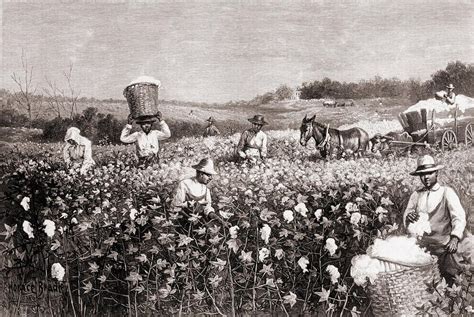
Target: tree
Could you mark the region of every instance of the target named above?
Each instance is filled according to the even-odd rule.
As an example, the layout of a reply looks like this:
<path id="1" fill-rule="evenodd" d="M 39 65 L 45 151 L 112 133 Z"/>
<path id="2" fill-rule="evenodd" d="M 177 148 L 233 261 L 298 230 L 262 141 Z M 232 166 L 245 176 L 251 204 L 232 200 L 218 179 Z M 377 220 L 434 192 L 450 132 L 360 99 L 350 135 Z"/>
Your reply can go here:
<path id="1" fill-rule="evenodd" d="M 275 94 L 277 100 L 283 100 L 292 98 L 294 94 L 294 90 L 290 87 L 287 85 L 281 85 L 276 89 Z"/>
<path id="2" fill-rule="evenodd" d="M 22 76 L 13 73 L 11 77 L 18 87 L 20 91 L 13 94 L 15 101 L 18 105 L 20 107 L 26 110 L 27 112 L 30 124 L 32 120 L 32 115 L 36 100 L 35 94 L 38 87 L 33 87 L 32 83 L 33 75 L 33 67 L 28 65 L 28 59 L 23 49 L 22 51 L 21 59 L 23 72 Z"/>

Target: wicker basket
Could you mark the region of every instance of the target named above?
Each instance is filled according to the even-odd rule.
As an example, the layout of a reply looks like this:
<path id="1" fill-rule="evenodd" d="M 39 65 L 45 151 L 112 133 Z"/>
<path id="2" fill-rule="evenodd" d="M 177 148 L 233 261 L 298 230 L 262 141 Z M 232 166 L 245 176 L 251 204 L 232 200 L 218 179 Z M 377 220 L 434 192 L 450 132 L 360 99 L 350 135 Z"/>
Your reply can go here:
<path id="1" fill-rule="evenodd" d="M 424 266 L 411 267 L 398 265 L 401 269 L 394 271 L 386 272 L 382 272 L 377 275 L 377 278 L 373 284 L 369 284 L 368 288 L 373 314 L 376 316 L 414 316 L 418 311 L 416 307 L 419 307 L 426 303 L 433 298 L 433 294 L 429 294 L 427 283 L 430 284 L 434 281 L 440 281 L 440 275 L 437 263 L 437 258 L 433 257 L 432 262 Z"/>
<path id="2" fill-rule="evenodd" d="M 155 116 L 158 111 L 158 94 L 159 86 L 153 83 L 142 82 L 144 83 L 137 83 L 130 85 L 125 88 L 123 93 L 128 103 L 130 112 L 133 118 L 141 120 L 151 118 Z"/>

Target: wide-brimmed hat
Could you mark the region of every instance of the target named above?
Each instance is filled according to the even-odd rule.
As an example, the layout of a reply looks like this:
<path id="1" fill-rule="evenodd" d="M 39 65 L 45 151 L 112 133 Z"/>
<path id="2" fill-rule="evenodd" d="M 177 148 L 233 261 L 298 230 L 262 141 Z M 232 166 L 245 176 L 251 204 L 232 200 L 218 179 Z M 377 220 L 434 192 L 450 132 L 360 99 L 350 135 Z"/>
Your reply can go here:
<path id="1" fill-rule="evenodd" d="M 425 155 L 423 156 L 418 158 L 417 164 L 417 168 L 415 171 L 410 173 L 410 175 L 416 176 L 424 173 L 428 173 L 436 171 L 441 169 L 445 166 L 436 164 L 433 157 L 429 155 Z"/>
<path id="2" fill-rule="evenodd" d="M 152 124 L 157 120 L 156 117 L 140 117 L 142 118 L 137 118 L 136 121 L 137 124 L 144 124 L 148 123 Z"/>
<path id="3" fill-rule="evenodd" d="M 452 85 L 454 84 L 450 84 L 445 87 L 449 89 L 453 89 L 456 88 Z"/>
<path id="4" fill-rule="evenodd" d="M 208 158 L 203 158 L 198 164 L 192 165 L 192 169 L 193 168 L 198 171 L 200 171 L 204 173 L 212 175 L 216 175 L 217 173 L 214 168 L 214 163 L 212 159 Z"/>
<path id="5" fill-rule="evenodd" d="M 209 117 L 206 121 L 211 123 L 215 123 L 217 121 L 213 118 L 215 117 L 210 116 L 212 117 Z"/>
<path id="6" fill-rule="evenodd" d="M 254 124 L 262 125 L 266 125 L 269 123 L 267 122 L 266 122 L 263 115 L 258 115 L 258 114 L 253 117 L 254 118 L 249 118 L 248 121 Z"/>

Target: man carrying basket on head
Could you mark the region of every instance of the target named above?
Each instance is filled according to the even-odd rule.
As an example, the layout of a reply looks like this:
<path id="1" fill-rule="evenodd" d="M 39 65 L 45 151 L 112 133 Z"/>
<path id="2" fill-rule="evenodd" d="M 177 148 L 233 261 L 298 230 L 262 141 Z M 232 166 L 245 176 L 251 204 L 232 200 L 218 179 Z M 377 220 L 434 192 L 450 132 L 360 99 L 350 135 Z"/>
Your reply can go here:
<path id="1" fill-rule="evenodd" d="M 216 120 L 212 117 L 210 117 L 205 121 L 209 123 L 208 124 L 203 134 L 203 137 L 215 136 L 220 135 L 220 132 L 215 125 Z"/>
<path id="2" fill-rule="evenodd" d="M 438 262 L 441 275 L 451 284 L 454 280 L 455 275 L 460 273 L 470 265 L 463 258 L 473 261 L 474 251 L 474 238 L 466 229 L 466 213 L 460 202 L 459 197 L 453 189 L 447 186 L 440 185 L 437 180 L 438 172 L 444 166 L 435 164 L 433 157 L 426 155 L 418 159 L 417 169 L 409 175 L 419 176 L 424 187 L 414 192 L 411 196 L 403 216 L 404 224 L 408 227 L 409 224 L 414 223 L 420 218 L 420 214 L 424 213 L 428 215 L 428 220 L 431 228 L 430 233 L 426 233 L 421 237 L 420 246 L 424 247 L 432 254 L 438 256 Z"/>
<path id="3" fill-rule="evenodd" d="M 124 94 L 130 107 L 130 114 L 128 118 L 128 123 L 122 131 L 120 140 L 125 143 L 135 143 L 139 164 L 146 166 L 159 163 L 159 141 L 167 139 L 171 136 L 170 129 L 164 120 L 162 120 L 162 115 L 158 108 L 158 90 L 161 84 L 158 80 L 147 76 L 142 76 L 133 81 L 124 89 Z M 132 124 L 134 120 L 140 125 L 141 131 L 131 133 L 132 128 Z M 159 130 L 152 130 L 152 126 L 155 121 L 158 121 Z"/>

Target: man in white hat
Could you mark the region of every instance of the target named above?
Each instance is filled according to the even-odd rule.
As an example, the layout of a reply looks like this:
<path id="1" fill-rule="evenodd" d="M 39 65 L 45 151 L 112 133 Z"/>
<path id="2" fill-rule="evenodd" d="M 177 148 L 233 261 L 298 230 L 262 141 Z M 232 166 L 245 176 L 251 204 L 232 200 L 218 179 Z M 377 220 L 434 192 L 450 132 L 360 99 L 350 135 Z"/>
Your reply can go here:
<path id="1" fill-rule="evenodd" d="M 262 130 L 263 126 L 269 124 L 265 120 L 263 115 L 256 115 L 252 118 L 249 118 L 248 121 L 252 123 L 252 128 L 247 130 L 242 133 L 239 142 L 237 146 L 237 153 L 241 158 L 246 159 L 253 163 L 257 162 L 258 159 L 265 160 L 267 155 L 267 136 Z"/>
<path id="2" fill-rule="evenodd" d="M 210 190 L 207 186 L 212 180 L 217 173 L 214 168 L 213 160 L 209 158 L 204 158 L 199 163 L 191 166 L 196 170 L 196 176 L 191 178 L 185 179 L 179 182 L 174 198 L 172 202 L 172 207 L 185 209 L 189 211 L 202 206 L 205 216 L 215 212 L 211 204 L 212 202 Z"/>
<path id="3" fill-rule="evenodd" d="M 172 135 L 167 124 L 162 118 L 161 112 L 158 112 L 154 118 L 137 119 L 137 124 L 141 126 L 141 131 L 131 133 L 133 121 L 133 117 L 129 115 L 127 124 L 122 131 L 120 141 L 126 143 L 136 143 L 136 149 L 139 162 L 139 165 L 150 165 L 159 162 L 159 141 L 167 139 Z M 159 130 L 152 130 L 152 126 L 155 121 L 158 121 Z"/>
<path id="4" fill-rule="evenodd" d="M 67 131 L 65 136 L 65 140 L 66 144 L 63 150 L 63 156 L 66 164 L 74 168 L 75 166 L 80 167 L 80 174 L 84 175 L 95 163 L 92 157 L 91 141 L 88 139 L 80 135 L 80 130 L 75 127 L 70 127 Z"/>
<path id="5" fill-rule="evenodd" d="M 468 234 L 466 230 L 466 214 L 458 196 L 452 188 L 440 185 L 437 180 L 438 171 L 444 167 L 435 163 L 433 157 L 426 155 L 419 158 L 417 164 L 417 169 L 409 175 L 419 176 L 424 188 L 415 191 L 411 196 L 403 216 L 403 220 L 406 227 L 411 223 L 416 222 L 419 218 L 420 213 L 427 213 L 431 229 L 431 233 L 425 233 L 420 241 L 420 245 L 439 258 L 438 262 L 441 274 L 448 282 L 452 282 L 455 275 L 460 273 L 467 263 L 463 263 L 463 256 L 472 257 L 473 248 L 472 241 L 472 235 Z"/>
<path id="6" fill-rule="evenodd" d="M 211 136 L 215 136 L 220 135 L 220 131 L 218 129 L 215 125 L 216 120 L 212 117 L 210 117 L 205 121 L 209 123 L 208 124 L 204 132 L 203 136 L 206 137 Z"/>
<path id="7" fill-rule="evenodd" d="M 454 88 L 453 84 L 446 85 L 447 91 L 444 97 L 445 101 L 448 105 L 453 105 L 455 102 L 455 97 L 456 97 L 453 91 L 455 87 Z"/>

